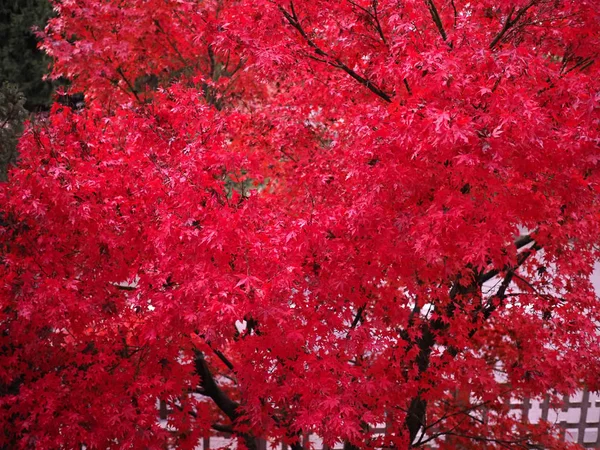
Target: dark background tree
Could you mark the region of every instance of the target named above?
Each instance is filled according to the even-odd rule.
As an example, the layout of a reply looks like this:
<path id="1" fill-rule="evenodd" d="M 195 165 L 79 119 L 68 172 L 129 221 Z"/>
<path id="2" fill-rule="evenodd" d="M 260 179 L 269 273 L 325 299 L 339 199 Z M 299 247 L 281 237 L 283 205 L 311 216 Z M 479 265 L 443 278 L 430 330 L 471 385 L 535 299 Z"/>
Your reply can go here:
<path id="1" fill-rule="evenodd" d="M 49 68 L 50 58 L 43 52 L 38 49 L 38 40 L 35 34 L 35 29 L 42 29 L 52 13 L 51 4 L 46 0 L 4 0 L 0 5 L 0 181 L 6 181 L 8 167 L 16 162 L 17 155 L 16 146 L 22 130 L 23 121 L 27 116 L 27 112 L 38 112 L 48 110 L 52 100 L 53 83 L 43 79 Z"/>
<path id="2" fill-rule="evenodd" d="M 38 42 L 34 32 L 35 27 L 42 29 L 52 13 L 51 4 L 46 0 L 4 0 L 0 5 L 0 83 L 7 82 L 17 85 L 26 97 L 25 107 L 30 111 L 37 111 L 47 109 L 51 100 L 52 90 L 52 82 L 42 80 L 44 75 L 48 72 L 49 58 L 37 48 Z"/>
<path id="3" fill-rule="evenodd" d="M 14 84 L 4 83 L 0 88 L 0 182 L 6 181 L 8 167 L 16 162 L 17 153 L 16 150 L 18 138 L 21 134 L 23 126 L 23 120 L 27 117 L 27 112 L 24 107 L 25 99 L 23 95 Z"/>

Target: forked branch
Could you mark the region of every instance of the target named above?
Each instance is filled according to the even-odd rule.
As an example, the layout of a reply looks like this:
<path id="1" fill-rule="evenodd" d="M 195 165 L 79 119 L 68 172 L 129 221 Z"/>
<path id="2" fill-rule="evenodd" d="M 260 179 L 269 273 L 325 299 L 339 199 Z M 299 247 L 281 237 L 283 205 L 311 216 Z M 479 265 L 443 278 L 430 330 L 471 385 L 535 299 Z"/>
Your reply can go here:
<path id="1" fill-rule="evenodd" d="M 369 19 L 373 27 L 381 39 L 384 44 L 387 45 L 387 40 L 384 33 L 379 17 L 378 6 L 378 0 L 372 0 L 372 10 L 364 7 L 352 0 L 347 1 L 352 5 L 365 13 Z"/>
<path id="2" fill-rule="evenodd" d="M 302 26 L 294 8 L 293 2 L 290 2 L 290 9 L 289 11 L 279 5 L 278 8 L 290 25 L 295 28 L 305 41 L 314 51 L 316 55 L 322 58 L 324 62 L 347 73 L 351 77 L 382 99 L 387 102 L 391 102 L 391 95 L 387 93 L 373 82 L 367 78 L 359 74 L 349 67 L 339 59 L 331 56 L 314 42 L 307 33 Z"/>
<path id="3" fill-rule="evenodd" d="M 514 26 L 524 15 L 527 11 L 537 4 L 538 0 L 531 0 L 528 4 L 518 10 L 514 16 L 515 10 L 514 5 L 509 12 L 502 28 L 494 38 L 491 42 L 489 46 L 490 50 L 494 49 L 496 46 Z"/>

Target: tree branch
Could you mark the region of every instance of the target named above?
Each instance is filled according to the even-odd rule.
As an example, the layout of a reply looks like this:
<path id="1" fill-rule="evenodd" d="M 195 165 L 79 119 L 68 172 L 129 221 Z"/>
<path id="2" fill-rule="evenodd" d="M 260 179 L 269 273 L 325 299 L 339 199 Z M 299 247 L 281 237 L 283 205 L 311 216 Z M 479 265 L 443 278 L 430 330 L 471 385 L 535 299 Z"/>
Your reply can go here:
<path id="1" fill-rule="evenodd" d="M 364 319 L 363 318 L 362 316 L 367 305 L 366 303 L 359 307 L 352 323 L 349 330 L 353 330 L 358 324 L 360 322 Z"/>
<path id="2" fill-rule="evenodd" d="M 168 43 L 176 53 L 178 57 L 184 65 L 185 66 L 189 65 L 188 61 L 185 59 L 176 46 L 172 41 L 161 25 L 158 19 L 154 19 L 154 22 L 157 28 L 165 37 Z"/>
<path id="3" fill-rule="evenodd" d="M 509 268 L 500 287 L 488 304 L 475 312 L 472 323 L 477 323 L 477 319 L 480 313 L 487 319 L 498 307 L 506 296 L 506 292 L 518 268 L 526 261 L 528 257 L 541 248 L 530 235 L 519 236 L 513 243 L 519 249 L 529 244 L 534 243 L 532 247 L 518 254 L 516 264 Z M 416 341 L 419 351 L 416 361 L 418 368 L 418 379 L 428 369 L 431 353 L 436 343 L 438 333 L 448 329 L 448 324 L 440 317 L 422 324 L 420 337 Z M 423 435 L 426 428 L 427 404 L 420 391 L 410 402 L 405 421 L 409 434 L 410 444 L 414 442 L 420 432 L 423 428 Z M 446 316 L 451 317 L 456 307 L 455 298 L 469 294 L 479 289 L 484 282 L 501 273 L 495 269 L 479 277 L 474 276 L 470 284 L 465 286 L 456 281 L 449 292 L 451 302 L 446 308 Z M 448 348 L 449 355 L 456 356 L 459 351 L 456 347 Z M 469 337 L 473 336 L 478 328 L 474 328 L 469 332 Z M 500 304 L 493 301 L 498 299 Z M 418 441 L 423 441 L 423 436 Z"/>
<path id="4" fill-rule="evenodd" d="M 518 250 L 536 241 L 530 234 L 519 236 L 514 242 L 514 244 L 517 249 Z M 534 244 L 531 248 L 525 251 L 520 253 L 517 257 L 517 266 L 520 266 L 529 256 L 533 251 L 541 250 L 542 247 L 536 244 Z M 493 269 L 489 271 L 482 274 L 479 278 L 480 284 L 482 284 L 488 281 L 502 272 L 498 269 Z M 504 271 L 508 271 L 512 269 L 508 267 L 504 267 Z"/>
<path id="5" fill-rule="evenodd" d="M 419 353 L 416 360 L 419 378 L 428 368 L 431 353 L 436 343 L 437 334 L 441 331 L 448 329 L 448 325 L 440 318 L 423 323 L 421 330 L 421 336 L 416 341 L 419 348 Z M 420 429 L 426 426 L 426 415 L 427 405 L 420 392 L 410 403 L 405 421 L 409 433 L 410 443 L 414 442 Z M 497 275 L 499 271 L 491 271 L 481 277 L 474 277 L 469 285 L 463 286 L 458 281 L 454 283 L 449 293 L 451 302 L 446 309 L 446 316 L 451 317 L 456 306 L 454 301 L 457 297 L 471 293 L 483 284 L 482 279 L 489 275 L 493 272 Z M 535 245 L 530 249 L 518 255 L 516 265 L 510 268 L 494 298 L 503 300 L 511 282 L 515 272 L 535 250 L 541 248 Z M 529 234 L 516 239 L 514 244 L 518 249 L 535 241 Z M 472 321 L 476 323 L 476 316 L 483 310 L 484 318 L 488 318 L 498 306 L 492 302 L 488 306 L 479 310 Z M 455 357 L 458 353 L 458 348 L 452 348 L 448 352 Z M 477 329 L 473 328 L 468 337 L 472 337 Z"/>
<path id="6" fill-rule="evenodd" d="M 277 6 L 290 25 L 296 29 L 310 47 L 314 49 L 315 53 L 325 59 L 329 65 L 342 70 L 359 83 L 367 88 L 385 101 L 391 104 L 391 95 L 385 92 L 370 80 L 360 75 L 346 65 L 338 58 L 333 58 L 326 52 L 319 47 L 308 35 L 300 23 L 292 2 L 290 2 L 290 12 L 281 6 Z"/>
<path id="7" fill-rule="evenodd" d="M 211 348 L 212 350 L 218 358 L 232 371 L 234 370 L 234 366 L 226 356 L 220 351 L 216 349 L 212 348 L 212 345 Z"/>
<path id="8" fill-rule="evenodd" d="M 194 348 L 194 362 L 196 373 L 200 376 L 201 380 L 200 384 L 204 391 L 206 396 L 210 397 L 219 408 L 232 422 L 239 418 L 238 407 L 239 409 L 239 404 L 228 397 L 220 388 L 217 384 L 210 370 L 202 352 Z"/>
<path id="9" fill-rule="evenodd" d="M 434 22 L 444 42 L 447 42 L 447 34 L 445 30 L 440 16 L 437 8 L 433 0 L 425 0 Z"/>
<path id="10" fill-rule="evenodd" d="M 137 286 L 130 286 L 117 284 L 113 284 L 112 286 L 119 290 L 126 291 L 133 291 L 137 290 Z"/>
<path id="11" fill-rule="evenodd" d="M 525 235 L 520 236 L 514 241 L 514 245 L 519 249 L 533 242 L 534 238 L 529 234 Z"/>
<path id="12" fill-rule="evenodd" d="M 207 364 L 203 354 L 200 350 L 194 349 L 194 360 L 195 370 L 201 379 L 201 386 L 204 390 L 204 394 L 213 400 L 217 407 L 233 422 L 240 419 L 239 404 L 228 397 L 220 388 L 217 384 Z M 249 450 L 257 450 L 257 443 L 255 437 L 250 434 L 241 432 L 243 433 L 237 433 Z"/>
<path id="13" fill-rule="evenodd" d="M 502 28 L 490 43 L 489 47 L 492 51 L 496 45 L 503 39 L 506 34 L 521 18 L 528 10 L 536 4 L 538 0 L 533 0 L 525 6 L 519 9 L 514 18 L 512 16 L 515 10 L 514 5 L 509 12 Z"/>
<path id="14" fill-rule="evenodd" d="M 451 5 L 453 9 L 454 17 L 454 27 L 456 27 L 457 23 L 458 16 L 458 12 L 456 7 L 455 2 L 454 0 L 451 0 Z"/>
<path id="15" fill-rule="evenodd" d="M 371 20 L 371 24 L 378 34 L 385 45 L 388 45 L 379 19 L 377 10 L 378 0 L 372 0 L 372 5 L 373 11 L 370 10 L 360 5 L 352 0 L 347 0 L 350 4 L 364 12 Z"/>
<path id="16" fill-rule="evenodd" d="M 211 428 L 219 432 L 233 434 L 233 429 L 232 427 L 228 425 L 224 425 L 216 423 L 211 425 Z"/>
<path id="17" fill-rule="evenodd" d="M 532 247 L 518 255 L 516 264 L 508 269 L 502 282 L 497 292 L 489 300 L 485 306 L 477 309 L 474 312 L 472 322 L 476 323 L 480 313 L 483 313 L 483 319 L 487 320 L 491 315 L 502 303 L 506 296 L 506 291 L 515 276 L 518 268 L 536 251 L 540 250 L 542 247 L 535 243 Z M 521 247 L 535 241 L 528 236 L 524 236 L 515 241 L 515 245 L 521 245 Z M 495 273 L 494 277 L 500 272 L 496 270 L 493 270 L 484 275 L 480 279 L 482 284 L 491 278 L 492 273 Z M 472 337 L 476 332 L 478 328 L 473 328 L 469 333 L 469 337 Z"/>
<path id="18" fill-rule="evenodd" d="M 511 270 L 509 270 L 504 278 L 500 287 L 496 293 L 488 302 L 486 306 L 481 309 L 476 310 L 473 318 L 473 322 L 476 322 L 480 311 L 483 311 L 483 316 L 484 320 L 488 319 L 491 315 L 498 307 L 506 297 L 506 292 L 514 276 L 517 266 Z M 469 332 L 469 337 L 472 337 L 475 333 L 477 329 L 475 328 Z M 494 300 L 496 300 L 500 303 L 495 303 Z"/>
<path id="19" fill-rule="evenodd" d="M 381 23 L 379 19 L 379 15 L 377 9 L 378 4 L 378 0 L 372 0 L 373 13 L 372 16 L 375 23 L 375 27 L 382 40 L 385 45 L 387 45 L 387 41 L 385 37 Z"/>
<path id="20" fill-rule="evenodd" d="M 130 91 L 134 96 L 139 103 L 143 103 L 138 95 L 137 91 L 126 76 L 120 66 L 116 70 L 116 71 L 125 82 L 127 85 Z"/>
<path id="21" fill-rule="evenodd" d="M 562 68 L 561 71 L 562 72 L 560 76 L 561 78 L 573 71 L 579 68 L 581 72 L 594 63 L 594 59 L 592 57 L 588 57 L 584 58 L 579 58 L 577 62 L 572 67 L 567 70 L 565 70 L 564 73 Z"/>

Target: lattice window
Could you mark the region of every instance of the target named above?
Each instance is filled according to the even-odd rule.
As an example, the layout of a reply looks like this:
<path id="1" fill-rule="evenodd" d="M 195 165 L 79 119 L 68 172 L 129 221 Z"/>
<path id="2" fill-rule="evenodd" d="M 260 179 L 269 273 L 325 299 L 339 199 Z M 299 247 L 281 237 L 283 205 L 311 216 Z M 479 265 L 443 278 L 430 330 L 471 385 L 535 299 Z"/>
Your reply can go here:
<path id="1" fill-rule="evenodd" d="M 542 420 L 557 424 L 564 430 L 562 434 L 563 439 L 570 442 L 575 442 L 586 448 L 593 449 L 600 449 L 600 395 L 586 391 L 582 391 L 564 399 L 563 407 L 557 410 L 550 407 L 549 397 L 540 401 L 526 399 L 521 403 L 511 404 L 511 409 L 519 412 L 519 417 L 527 417 L 531 423 L 536 423 Z"/>
<path id="2" fill-rule="evenodd" d="M 588 449 L 600 449 L 600 394 L 582 391 L 564 399 L 563 407 L 559 410 L 550 407 L 550 402 L 548 397 L 542 401 L 526 399 L 521 402 L 510 402 L 511 414 L 518 419 L 526 417 L 529 422 L 534 423 L 544 420 L 559 425 L 562 429 L 561 437 L 566 441 L 575 442 Z M 221 433 L 217 433 L 209 438 L 204 438 L 196 450 L 207 450 L 228 447 L 232 449 L 236 448 L 235 441 L 228 436 Z M 303 435 L 302 440 L 304 450 L 311 448 L 318 450 L 340 450 L 344 447 L 340 444 L 332 448 L 323 445 L 322 439 L 315 435 Z M 259 450 L 267 450 L 272 447 L 265 440 L 259 440 Z M 376 433 L 385 433 L 385 425 L 381 424 L 372 430 Z M 167 411 L 161 407 L 161 417 L 166 418 Z M 286 445 L 282 444 L 277 447 L 282 450 L 289 450 Z"/>

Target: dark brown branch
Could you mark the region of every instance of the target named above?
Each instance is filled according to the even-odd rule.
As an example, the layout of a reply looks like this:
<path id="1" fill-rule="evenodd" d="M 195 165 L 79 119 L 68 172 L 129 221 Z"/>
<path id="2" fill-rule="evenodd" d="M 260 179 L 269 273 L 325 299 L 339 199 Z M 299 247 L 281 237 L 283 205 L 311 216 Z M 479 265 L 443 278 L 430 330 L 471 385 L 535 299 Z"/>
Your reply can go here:
<path id="1" fill-rule="evenodd" d="M 454 0 L 451 0 L 451 5 L 453 9 L 454 17 L 454 25 L 456 28 L 458 16 L 458 12 L 456 7 L 455 2 Z"/>
<path id="2" fill-rule="evenodd" d="M 489 300 L 487 305 L 483 308 L 479 310 L 476 310 L 473 319 L 474 324 L 477 320 L 480 311 L 483 311 L 483 317 L 486 321 L 496 309 L 501 305 L 503 301 L 506 297 L 506 291 L 511 283 L 515 273 L 516 267 L 507 272 L 498 290 L 494 296 Z M 475 328 L 469 332 L 469 337 L 472 337 L 476 333 L 477 328 Z"/>
<path id="3" fill-rule="evenodd" d="M 205 395 L 212 399 L 218 408 L 233 422 L 240 419 L 239 404 L 228 397 L 220 388 L 217 384 L 210 370 L 202 352 L 194 348 L 194 363 L 196 372 L 200 377 L 200 383 Z M 251 435 L 247 433 L 238 433 L 249 450 L 257 450 L 257 443 L 255 438 Z"/>
<path id="4" fill-rule="evenodd" d="M 409 95 L 412 95 L 412 91 L 409 84 L 407 79 L 405 78 L 404 77 L 403 82 L 407 91 Z"/>
<path id="5" fill-rule="evenodd" d="M 440 332 L 448 331 L 449 324 L 440 317 L 423 323 L 421 327 L 421 335 L 416 341 L 419 351 L 416 361 L 418 369 L 418 378 L 428 369 L 430 362 L 430 356 L 436 343 L 437 338 Z M 406 426 L 409 432 L 409 437 L 411 444 L 417 438 L 419 431 L 427 426 L 426 421 L 427 403 L 422 397 L 421 392 L 412 399 L 408 409 L 405 421 Z M 459 279 L 456 280 L 449 292 L 450 302 L 446 307 L 443 313 L 446 317 L 452 317 L 457 306 L 457 300 L 466 295 L 475 295 L 480 292 L 481 282 L 478 277 L 473 276 L 467 286 L 461 284 Z M 503 287 L 499 290 L 499 294 L 503 295 L 510 283 L 511 277 L 503 283 Z M 458 348 L 449 348 L 448 352 L 453 356 L 458 355 Z M 517 240 L 517 245 L 525 245 L 526 238 L 522 237 Z"/>
<path id="6" fill-rule="evenodd" d="M 287 152 L 282 149 L 284 148 L 280 148 L 279 150 L 284 156 L 288 158 L 292 161 L 297 163 L 298 161 L 299 160 Z"/>
<path id="7" fill-rule="evenodd" d="M 207 48 L 208 56 L 209 56 L 210 70 L 210 75 L 212 80 L 214 81 L 218 81 L 220 74 L 220 73 L 217 68 L 217 64 L 216 57 L 213 50 L 212 45 L 209 44 Z"/>
<path id="8" fill-rule="evenodd" d="M 559 73 L 560 73 L 559 78 L 560 79 L 564 78 L 567 74 L 575 70 L 575 69 L 579 69 L 579 72 L 582 72 L 596 62 L 594 58 L 589 57 L 584 59 L 584 62 L 577 63 L 569 69 L 565 71 L 566 65 L 571 59 L 564 61 Z M 537 91 L 537 94 L 540 95 L 556 87 L 556 85 L 554 82 L 550 82 L 549 85 Z"/>
<path id="9" fill-rule="evenodd" d="M 424 436 L 426 435 L 428 430 L 432 430 L 447 419 L 461 415 L 465 415 L 469 418 L 476 421 L 480 421 L 480 419 L 472 416 L 469 413 L 478 409 L 482 409 L 486 407 L 493 400 L 488 400 L 466 407 L 460 408 L 451 412 L 447 410 L 443 415 L 436 420 L 431 423 L 427 424 L 424 430 Z M 422 441 L 422 437 L 418 442 L 415 443 L 415 446 L 424 444 L 425 442 L 429 442 L 428 437 L 426 441 Z M 452 409 L 450 402 L 443 401 L 444 404 Z M 501 394 L 505 394 L 511 391 L 507 390 Z M 442 432 L 440 435 L 444 433 Z"/>
<path id="10" fill-rule="evenodd" d="M 235 421 L 239 416 L 238 410 L 239 404 L 228 397 L 220 388 L 217 384 L 210 370 L 202 352 L 198 350 L 194 350 L 194 362 L 196 373 L 201 377 L 200 384 L 206 395 L 212 399 L 217 406 L 231 421 Z"/>
<path id="11" fill-rule="evenodd" d="M 129 286 L 125 285 L 113 284 L 114 287 L 119 290 L 128 291 L 133 291 L 137 290 L 137 286 Z"/>
<path id="12" fill-rule="evenodd" d="M 438 332 L 447 328 L 447 326 L 440 318 L 422 323 L 421 330 L 421 335 L 416 341 L 419 351 L 416 361 L 418 369 L 418 379 L 429 367 L 431 353 L 435 345 Z M 409 432 L 409 443 L 414 442 L 420 430 L 426 426 L 426 421 L 427 403 L 422 397 L 422 392 L 419 392 L 410 402 L 406 415 L 405 424 Z M 457 289 L 452 289 L 450 294 L 452 300 L 460 293 L 469 288 L 460 287 Z M 412 312 L 418 314 L 420 309 L 416 304 Z M 451 314 L 452 308 L 450 308 L 449 314 Z M 410 321 L 414 320 L 412 316 Z M 455 286 L 459 286 L 458 282 Z"/>
<path id="13" fill-rule="evenodd" d="M 414 443 L 411 447 L 415 447 L 424 445 L 426 443 L 433 441 L 438 438 L 444 435 L 447 435 L 448 433 L 457 429 L 471 416 L 467 415 L 460 419 L 450 430 L 446 430 L 441 432 L 430 434 L 432 435 L 426 436 L 425 429 L 423 432 L 418 442 Z"/>
<path id="14" fill-rule="evenodd" d="M 524 235 L 520 236 L 514 241 L 514 245 L 519 249 L 533 242 L 534 241 L 533 237 L 529 234 Z"/>
<path id="15" fill-rule="evenodd" d="M 409 442 L 412 443 L 415 439 L 421 429 L 426 427 L 425 418 L 426 420 L 426 413 L 427 403 L 422 398 L 420 394 L 413 398 L 410 404 L 405 421 L 405 424 L 409 432 Z"/>
<path id="16" fill-rule="evenodd" d="M 359 447 L 353 444 L 348 441 L 344 441 L 343 446 L 343 450 L 360 450 Z"/>
<path id="17" fill-rule="evenodd" d="M 425 0 L 434 22 L 444 42 L 447 42 L 447 34 L 445 30 L 440 16 L 437 8 L 433 0 Z"/>
<path id="18" fill-rule="evenodd" d="M 572 67 L 565 71 L 561 74 L 561 78 L 562 77 L 577 69 L 581 71 L 585 70 L 586 68 L 590 66 L 594 63 L 594 59 L 591 57 L 587 57 L 585 58 L 580 58 Z M 562 68 L 561 71 L 562 72 Z"/>
<path id="19" fill-rule="evenodd" d="M 222 72 L 223 76 L 231 78 L 232 77 L 243 67 L 246 62 L 246 58 L 241 58 L 234 68 L 230 70 L 228 70 L 229 63 L 228 62 Z"/>
<path id="20" fill-rule="evenodd" d="M 136 100 L 140 103 L 143 103 L 138 95 L 137 91 L 125 75 L 122 69 L 119 66 L 116 71 L 126 83 L 131 93 L 135 96 Z"/>
<path id="21" fill-rule="evenodd" d="M 537 0 L 533 0 L 525 6 L 519 9 L 519 10 L 514 17 L 512 17 L 516 7 L 512 7 L 508 14 L 504 24 L 502 28 L 490 43 L 489 47 L 491 51 L 503 38 L 504 38 L 506 34 L 523 16 L 527 11 L 537 3 Z"/>
<path id="22" fill-rule="evenodd" d="M 470 435 L 462 433 L 453 432 L 443 433 L 448 436 L 452 436 L 461 437 L 474 440 L 476 441 L 496 443 L 502 447 L 509 449 L 513 449 L 515 444 L 520 448 L 526 449 L 537 448 L 541 448 L 530 442 L 530 437 L 524 437 L 519 439 L 511 440 L 502 439 L 494 438 L 489 438 L 482 436 L 474 435 Z"/>
<path id="23" fill-rule="evenodd" d="M 375 23 L 375 27 L 382 40 L 385 45 L 387 45 L 387 41 L 385 37 L 381 23 L 379 19 L 379 15 L 377 9 L 378 4 L 378 0 L 373 0 L 372 3 L 373 8 L 373 12 L 372 16 Z"/>
<path id="24" fill-rule="evenodd" d="M 156 18 L 154 22 L 157 28 L 165 37 L 168 43 L 176 53 L 178 57 L 184 65 L 185 66 L 189 65 L 188 61 L 185 59 L 176 46 L 172 41 L 169 36 L 162 27 L 160 23 Z"/>
<path id="25" fill-rule="evenodd" d="M 298 437 L 297 439 L 289 444 L 291 450 L 304 450 L 304 448 L 300 442 L 300 440 Z"/>
<path id="26" fill-rule="evenodd" d="M 230 361 L 223 353 L 218 350 L 211 347 L 211 348 L 215 354 L 228 368 L 229 369 L 233 371 L 234 370 L 234 366 Z"/>
<path id="27" fill-rule="evenodd" d="M 211 425 L 211 428 L 219 432 L 232 434 L 233 433 L 233 429 L 232 427 L 228 425 L 224 425 L 216 423 Z"/>
<path id="28" fill-rule="evenodd" d="M 306 42 L 314 51 L 318 55 L 325 59 L 329 65 L 342 70 L 359 83 L 367 88 L 385 101 L 391 104 L 391 95 L 385 92 L 370 80 L 360 75 L 346 65 L 338 58 L 333 58 L 326 52 L 319 47 L 308 35 L 300 23 L 296 13 L 292 2 L 290 2 L 290 12 L 280 6 L 278 7 L 281 12 L 289 24 L 296 29 Z"/>
<path id="29" fill-rule="evenodd" d="M 378 34 L 385 45 L 387 45 L 387 41 L 384 34 L 379 18 L 377 10 L 378 0 L 372 0 L 372 5 L 373 11 L 369 10 L 369 9 L 362 6 L 352 0 L 347 0 L 350 4 L 364 12 L 369 18 L 371 20 L 371 24 Z"/>
<path id="30" fill-rule="evenodd" d="M 366 306 L 366 303 L 361 306 L 358 309 L 350 328 L 350 330 L 353 330 L 358 324 L 360 322 L 363 320 L 363 314 L 365 309 L 367 305 Z"/>
<path id="31" fill-rule="evenodd" d="M 196 334 L 198 334 L 201 338 L 205 340 L 207 344 L 211 349 L 216 356 L 227 366 L 229 370 L 234 371 L 234 366 L 232 362 L 220 351 L 212 346 L 210 341 L 202 334 L 197 331 L 199 330 L 196 330 Z"/>
<path id="32" fill-rule="evenodd" d="M 473 318 L 473 323 L 477 322 L 478 316 L 482 314 L 485 320 L 501 305 L 506 296 L 506 292 L 511 283 L 517 269 L 536 251 L 541 249 L 530 235 L 524 235 L 515 240 L 514 245 L 519 249 L 532 243 L 532 247 L 520 253 L 517 257 L 516 264 L 508 268 L 500 287 L 488 304 L 475 312 Z M 416 361 L 419 378 L 429 367 L 431 353 L 436 343 L 438 334 L 448 330 L 448 324 L 440 318 L 423 323 L 421 327 L 421 335 L 416 341 L 419 351 Z M 426 420 L 427 404 L 423 397 L 421 391 L 410 402 L 405 421 L 409 434 L 410 444 L 414 442 L 418 435 L 420 430 L 424 430 L 419 441 L 423 439 L 427 426 Z M 457 280 L 452 287 L 449 293 L 451 302 L 446 308 L 445 313 L 446 317 L 452 317 L 457 306 L 456 302 L 460 297 L 478 292 L 482 284 L 500 273 L 498 270 L 493 270 L 481 276 L 473 278 L 469 285 L 465 286 Z M 449 348 L 448 352 L 454 357 L 460 351 L 456 348 Z M 477 330 L 475 327 L 469 334 L 471 338 Z"/>
<path id="33" fill-rule="evenodd" d="M 506 297 L 506 292 L 512 280 L 516 276 L 516 272 L 534 252 L 540 250 L 541 246 L 534 244 L 531 248 L 519 254 L 515 265 L 507 269 L 503 280 L 497 292 L 490 299 L 485 306 L 474 311 L 473 319 L 473 323 L 476 323 L 480 314 L 483 314 L 483 319 L 486 320 L 496 311 L 498 307 L 502 305 L 503 301 Z M 524 235 L 519 243 L 523 246 L 535 241 L 526 239 L 528 237 Z M 477 330 L 476 327 L 469 332 L 469 337 L 473 337 Z M 490 271 L 480 279 L 483 280 L 492 273 L 498 271 Z M 516 241 L 515 245 L 518 245 Z"/>
<path id="34" fill-rule="evenodd" d="M 359 75 L 337 59 L 334 67 L 338 67 L 348 74 L 354 79 L 380 97 L 387 102 L 391 104 L 391 96 L 372 83 L 371 81 Z"/>
<path id="35" fill-rule="evenodd" d="M 516 265 L 512 268 L 508 267 L 503 270 L 507 272 L 517 268 L 522 265 L 525 261 L 533 252 L 541 250 L 542 247 L 539 245 L 534 243 L 532 247 L 518 254 L 517 259 Z M 479 279 L 480 283 L 482 284 L 488 281 L 501 273 L 501 270 L 493 269 L 481 275 Z M 525 244 L 521 245 L 521 247 L 535 241 L 531 240 Z"/>
<path id="36" fill-rule="evenodd" d="M 506 19 L 501 30 L 500 31 L 494 38 L 491 42 L 489 46 L 490 49 L 493 49 L 497 44 L 504 36 L 508 31 L 512 25 L 511 21 L 511 17 L 514 11 L 514 7 L 512 7 L 508 14 Z"/>

